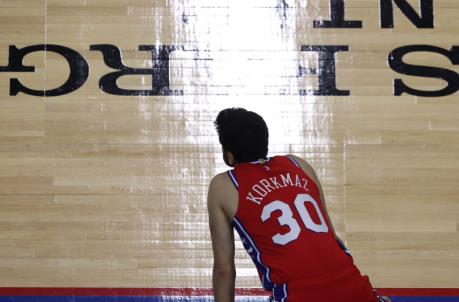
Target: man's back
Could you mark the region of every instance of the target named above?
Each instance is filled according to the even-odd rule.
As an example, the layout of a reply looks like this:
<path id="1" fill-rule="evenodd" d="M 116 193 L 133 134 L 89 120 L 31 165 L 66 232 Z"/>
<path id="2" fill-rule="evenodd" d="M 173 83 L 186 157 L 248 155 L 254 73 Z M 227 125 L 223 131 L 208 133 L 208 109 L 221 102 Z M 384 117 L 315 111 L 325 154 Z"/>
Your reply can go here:
<path id="1" fill-rule="evenodd" d="M 277 156 L 267 160 L 258 160 L 267 158 L 269 132 L 266 124 L 262 117 L 256 113 L 242 108 L 228 108 L 219 112 L 215 124 L 222 147 L 223 162 L 234 169 L 215 176 L 210 183 L 207 202 L 209 215 L 209 227 L 212 241 L 213 259 L 212 283 L 216 302 L 234 302 L 235 279 L 236 275 L 235 263 L 234 228 L 239 232 L 244 246 L 256 265 L 264 288 L 273 292 L 271 301 L 290 302 L 318 301 L 323 302 L 376 302 L 377 298 L 367 277 L 361 275 L 336 234 L 327 212 L 321 187 L 312 167 L 300 158 L 292 156 Z"/>
<path id="2" fill-rule="evenodd" d="M 366 297 L 374 296 L 367 278 L 360 275 L 351 258 L 338 244 L 321 199 L 320 187 L 316 184 L 313 178 L 306 174 L 294 159 L 286 156 L 276 156 L 264 161 L 238 164 L 235 168 L 227 173 L 238 190 L 239 201 L 237 210 L 233 220 L 233 225 L 239 234 L 244 246 L 257 267 L 264 288 L 273 292 L 276 301 L 288 298 L 292 301 L 288 291 L 294 286 L 301 288 L 311 286 L 308 293 L 333 290 L 333 284 L 344 284 L 346 280 L 354 279 L 356 284 Z M 335 289 L 344 292 L 338 285 Z M 360 301 L 372 301 L 364 298 Z"/>

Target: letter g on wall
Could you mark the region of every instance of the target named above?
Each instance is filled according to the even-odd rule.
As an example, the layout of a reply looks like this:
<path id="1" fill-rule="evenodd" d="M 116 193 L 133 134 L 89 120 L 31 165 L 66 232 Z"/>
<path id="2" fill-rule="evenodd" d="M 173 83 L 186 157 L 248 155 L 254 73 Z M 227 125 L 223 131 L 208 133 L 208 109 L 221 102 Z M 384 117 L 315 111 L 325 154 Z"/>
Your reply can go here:
<path id="1" fill-rule="evenodd" d="M 42 51 L 50 51 L 58 54 L 65 58 L 69 65 L 70 71 L 69 77 L 65 83 L 59 87 L 49 90 L 34 90 L 25 86 L 16 78 L 10 78 L 10 95 L 14 96 L 21 92 L 25 94 L 36 96 L 61 96 L 72 92 L 80 88 L 85 83 L 88 78 L 89 68 L 87 61 L 77 52 L 64 46 L 49 44 L 42 44 L 38 45 L 33 45 L 19 49 L 13 45 L 9 45 L 9 56 L 8 65 L 4 67 L 0 66 L 0 72 L 35 72 L 35 66 L 23 66 L 23 60 L 25 56 L 31 53 Z"/>

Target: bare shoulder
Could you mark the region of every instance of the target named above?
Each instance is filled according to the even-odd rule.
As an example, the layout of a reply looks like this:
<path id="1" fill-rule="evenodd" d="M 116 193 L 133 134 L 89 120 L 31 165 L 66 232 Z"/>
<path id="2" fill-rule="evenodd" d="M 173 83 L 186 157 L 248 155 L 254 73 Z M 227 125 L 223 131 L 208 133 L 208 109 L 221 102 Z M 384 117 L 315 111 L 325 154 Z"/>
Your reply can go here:
<path id="1" fill-rule="evenodd" d="M 310 176 L 316 179 L 317 181 L 317 176 L 312 166 L 306 161 L 302 158 L 295 155 L 289 154 L 285 155 L 290 158 L 295 160 L 306 173 Z"/>
<path id="2" fill-rule="evenodd" d="M 220 208 L 224 211 L 228 218 L 232 218 L 235 214 L 237 207 L 238 199 L 238 195 L 237 191 L 229 177 L 227 173 L 226 172 L 215 175 L 212 179 L 209 186 L 208 199 L 208 204 L 209 210 Z"/>
<path id="3" fill-rule="evenodd" d="M 209 187 L 209 191 L 210 189 L 218 191 L 224 190 L 231 185 L 231 181 L 229 178 L 229 177 L 226 172 L 225 172 L 217 174 L 213 177 L 210 183 Z"/>
<path id="4" fill-rule="evenodd" d="M 227 190 L 228 183 L 229 179 L 225 174 L 227 173 L 221 173 L 216 175 L 212 178 L 212 179 L 209 185 L 208 194 L 208 205 L 209 207 L 213 207 L 218 204 L 222 201 L 222 197 L 224 197 L 224 191 Z"/>
<path id="5" fill-rule="evenodd" d="M 303 166 L 304 165 L 308 167 L 311 167 L 307 161 L 306 161 L 302 158 L 298 156 L 291 154 L 287 154 L 286 156 L 292 159 L 293 159 L 301 165 L 299 166 Z"/>

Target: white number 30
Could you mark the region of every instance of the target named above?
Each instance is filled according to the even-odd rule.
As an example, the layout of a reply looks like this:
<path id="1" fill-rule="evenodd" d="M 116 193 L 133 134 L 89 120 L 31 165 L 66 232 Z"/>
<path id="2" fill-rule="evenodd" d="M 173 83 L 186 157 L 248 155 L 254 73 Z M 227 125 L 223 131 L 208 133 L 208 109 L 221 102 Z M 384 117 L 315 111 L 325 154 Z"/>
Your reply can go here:
<path id="1" fill-rule="evenodd" d="M 288 226 L 290 230 L 284 234 L 277 233 L 276 235 L 272 237 L 273 242 L 280 245 L 285 245 L 298 238 L 301 230 L 297 221 L 293 216 L 292 211 L 287 203 L 277 200 L 266 205 L 263 209 L 261 217 L 262 221 L 264 222 L 269 219 L 274 211 L 280 210 L 282 215 L 278 217 L 278 221 L 281 226 Z M 308 194 L 298 194 L 294 202 L 295 207 L 303 223 L 307 229 L 320 233 L 328 233 L 328 227 L 326 223 L 315 199 Z M 307 202 L 312 204 L 320 220 L 320 224 L 315 223 L 307 210 L 305 205 Z"/>

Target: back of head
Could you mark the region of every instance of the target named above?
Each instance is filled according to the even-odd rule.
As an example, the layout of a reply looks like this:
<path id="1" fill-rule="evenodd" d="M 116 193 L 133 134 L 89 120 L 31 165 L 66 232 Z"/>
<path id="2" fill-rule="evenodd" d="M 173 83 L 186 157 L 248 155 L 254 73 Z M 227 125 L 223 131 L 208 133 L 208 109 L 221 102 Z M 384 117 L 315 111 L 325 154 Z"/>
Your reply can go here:
<path id="1" fill-rule="evenodd" d="M 268 150 L 268 129 L 265 122 L 261 116 L 254 112 L 248 111 L 242 108 L 228 108 L 220 112 L 216 118 L 215 125 L 219 136 L 219 140 L 222 146 L 225 151 L 230 151 L 238 162 L 249 162 L 264 158 L 267 156 Z"/>

